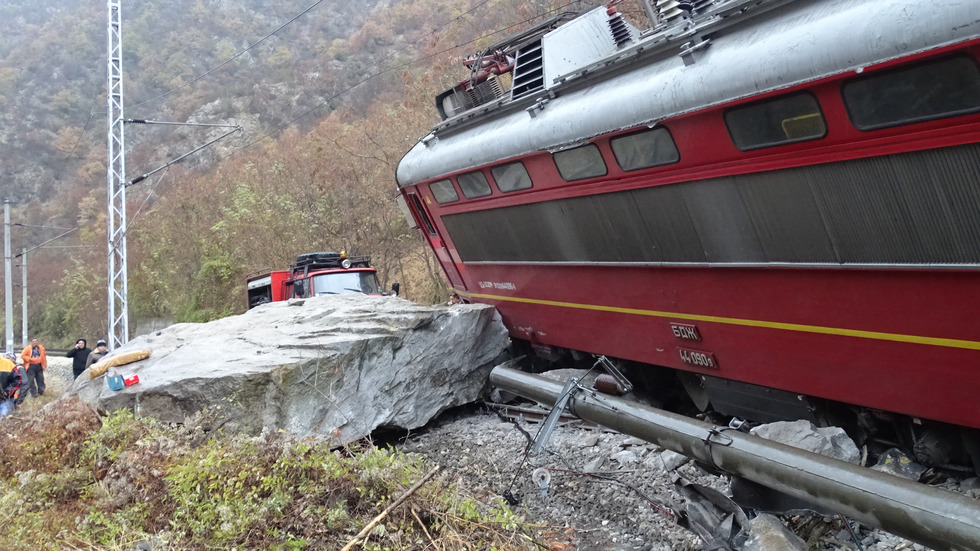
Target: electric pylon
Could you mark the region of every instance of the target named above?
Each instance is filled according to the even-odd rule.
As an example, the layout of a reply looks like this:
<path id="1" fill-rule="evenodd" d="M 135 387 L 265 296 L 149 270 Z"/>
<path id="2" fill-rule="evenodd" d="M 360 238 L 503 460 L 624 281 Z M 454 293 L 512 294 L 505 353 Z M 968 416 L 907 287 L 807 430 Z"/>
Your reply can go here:
<path id="1" fill-rule="evenodd" d="M 108 110 L 108 150 L 107 187 L 109 200 L 107 226 L 108 244 L 108 339 L 109 349 L 115 349 L 128 342 L 128 301 L 126 227 L 124 118 L 123 113 L 123 81 L 120 0 L 108 0 L 107 60 L 108 64 L 107 96 Z"/>

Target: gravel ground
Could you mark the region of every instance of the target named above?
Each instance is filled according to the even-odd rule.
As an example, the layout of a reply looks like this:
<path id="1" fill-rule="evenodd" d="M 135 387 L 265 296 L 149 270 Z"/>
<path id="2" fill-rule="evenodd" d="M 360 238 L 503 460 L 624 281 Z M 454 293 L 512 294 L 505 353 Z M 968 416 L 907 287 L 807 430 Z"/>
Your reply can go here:
<path id="1" fill-rule="evenodd" d="M 630 550 L 635 549 L 700 549 L 700 539 L 693 533 L 677 525 L 668 507 L 676 497 L 672 491 L 671 472 L 658 465 L 659 455 L 653 452 L 654 446 L 624 435 L 576 422 L 566 422 L 553 433 L 548 452 L 528 463 L 523 463 L 523 453 L 528 440 L 524 432 L 535 435 L 539 424 L 519 419 L 516 425 L 487 410 L 462 409 L 444 416 L 425 430 L 409 436 L 400 447 L 403 451 L 419 453 L 443 468 L 442 476 L 467 488 L 484 488 L 487 500 L 500 498 L 508 491 L 521 499 L 516 507 L 530 522 L 573 527 L 578 549 Z M 550 480 L 545 494 L 534 480 L 543 477 L 539 468 L 547 468 Z M 701 478 L 691 462 L 677 470 L 690 476 Z M 588 470 L 596 475 L 610 478 L 598 478 L 584 474 Z"/>
<path id="2" fill-rule="evenodd" d="M 685 511 L 685 501 L 677 482 L 691 482 L 729 494 L 727 478 L 707 474 L 696 463 L 650 443 L 573 419 L 559 426 L 542 456 L 525 463 L 522 456 L 531 436 L 538 432 L 539 423 L 530 419 L 504 420 L 488 408 L 470 407 L 452 411 L 421 430 L 405 437 L 399 447 L 404 451 L 418 453 L 444 469 L 441 476 L 469 488 L 481 488 L 487 500 L 500 498 L 508 491 L 521 497 L 516 509 L 530 522 L 571 528 L 578 550 L 693 550 L 716 549 L 681 524 L 671 511 Z M 764 544 L 755 547 L 739 542 L 736 549 L 774 550 L 805 549 L 818 551 L 841 550 L 925 550 L 929 549 L 880 530 L 872 530 L 850 522 L 856 534 L 853 538 L 839 518 L 805 514 L 775 518 L 801 539 L 800 547 Z M 543 478 L 550 478 L 545 492 L 535 483 Z M 959 490 L 958 483 L 950 482 L 947 489 Z M 973 489 L 972 496 L 980 498 L 980 491 Z M 975 481 L 963 487 L 977 487 Z"/>

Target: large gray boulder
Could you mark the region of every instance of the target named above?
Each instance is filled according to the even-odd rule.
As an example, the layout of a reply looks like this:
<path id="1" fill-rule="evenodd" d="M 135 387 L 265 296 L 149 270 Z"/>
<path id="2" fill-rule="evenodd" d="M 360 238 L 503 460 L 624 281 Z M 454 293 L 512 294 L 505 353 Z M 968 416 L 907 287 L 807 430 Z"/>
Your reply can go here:
<path id="1" fill-rule="evenodd" d="M 68 390 L 104 412 L 127 407 L 166 422 L 180 422 L 205 408 L 220 412 L 225 428 L 251 433 L 283 429 L 297 436 L 324 435 L 342 444 L 362 438 L 379 428 L 417 429 L 446 409 L 477 400 L 483 389 L 494 360 L 507 346 L 507 332 L 494 308 L 482 305 L 422 306 L 397 297 L 342 295 L 266 304 L 239 315 L 201 324 L 178 324 L 135 339 L 109 356 L 140 349 L 152 349 L 150 358 L 115 369 L 120 376 L 138 375 L 139 383 L 117 391 L 109 389 L 105 374 L 92 380 L 84 372 Z"/>

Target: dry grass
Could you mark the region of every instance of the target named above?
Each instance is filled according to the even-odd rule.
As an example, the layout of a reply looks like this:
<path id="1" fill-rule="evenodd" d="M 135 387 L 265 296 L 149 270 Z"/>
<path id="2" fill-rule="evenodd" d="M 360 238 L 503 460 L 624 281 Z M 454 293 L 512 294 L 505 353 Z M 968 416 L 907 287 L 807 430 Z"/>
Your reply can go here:
<path id="1" fill-rule="evenodd" d="M 104 417 L 76 398 L 56 399 L 53 395 L 25 401 L 25 406 L 0 421 L 0 521 L 4 527 L 4 548 L 12 551 L 46 549 L 133 549 L 137 544 L 154 549 L 340 549 L 433 467 L 418 457 L 369 445 L 332 450 L 327 444 L 311 440 L 295 440 L 283 432 L 256 437 L 207 432 L 204 427 L 214 426 L 216 415 L 206 412 L 187 425 L 167 426 L 124 410 Z M 481 504 L 464 490 L 434 479 L 421 485 L 378 522 L 352 549 L 560 549 L 564 545 L 553 530 L 550 544 L 535 535 L 545 533 L 527 525 L 501 503 Z"/>

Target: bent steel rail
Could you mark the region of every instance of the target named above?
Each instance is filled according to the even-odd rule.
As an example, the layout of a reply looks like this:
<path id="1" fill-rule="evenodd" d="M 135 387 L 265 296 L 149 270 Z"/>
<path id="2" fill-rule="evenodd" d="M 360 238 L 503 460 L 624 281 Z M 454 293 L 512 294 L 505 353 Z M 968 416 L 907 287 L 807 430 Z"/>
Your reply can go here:
<path id="1" fill-rule="evenodd" d="M 773 489 L 827 508 L 863 523 L 939 550 L 980 550 L 980 501 L 956 494 L 754 436 L 606 395 L 579 391 L 568 398 L 568 410 L 577 416 L 659 445 Z M 490 374 L 490 382 L 500 388 L 548 405 L 555 404 L 562 395 L 562 383 L 498 365 Z"/>

